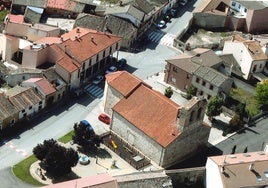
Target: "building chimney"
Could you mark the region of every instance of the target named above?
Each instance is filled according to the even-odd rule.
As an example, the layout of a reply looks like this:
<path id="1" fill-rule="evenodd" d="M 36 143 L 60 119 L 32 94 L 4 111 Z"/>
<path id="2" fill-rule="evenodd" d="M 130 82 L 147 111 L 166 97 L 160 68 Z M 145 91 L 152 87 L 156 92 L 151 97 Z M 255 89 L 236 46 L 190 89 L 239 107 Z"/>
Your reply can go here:
<path id="1" fill-rule="evenodd" d="M 94 38 L 95 37 L 91 36 L 91 41 L 94 42 Z"/>
<path id="2" fill-rule="evenodd" d="M 63 37 L 61 36 L 60 38 L 63 43 Z"/>
<path id="3" fill-rule="evenodd" d="M 76 35 L 75 34 L 75 39 L 78 40 L 80 38 Z"/>
<path id="4" fill-rule="evenodd" d="M 78 26 L 76 29 L 77 34 L 78 33 L 80 32 L 80 28 Z"/>

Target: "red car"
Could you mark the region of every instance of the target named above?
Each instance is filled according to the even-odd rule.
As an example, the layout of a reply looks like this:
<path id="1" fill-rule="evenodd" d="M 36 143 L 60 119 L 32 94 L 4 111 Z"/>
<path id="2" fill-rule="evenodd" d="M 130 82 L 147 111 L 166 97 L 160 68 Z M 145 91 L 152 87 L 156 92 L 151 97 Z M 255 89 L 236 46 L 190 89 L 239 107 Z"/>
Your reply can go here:
<path id="1" fill-rule="evenodd" d="M 103 113 L 99 115 L 98 118 L 99 120 L 107 124 L 110 124 L 111 121 L 109 116 Z"/>

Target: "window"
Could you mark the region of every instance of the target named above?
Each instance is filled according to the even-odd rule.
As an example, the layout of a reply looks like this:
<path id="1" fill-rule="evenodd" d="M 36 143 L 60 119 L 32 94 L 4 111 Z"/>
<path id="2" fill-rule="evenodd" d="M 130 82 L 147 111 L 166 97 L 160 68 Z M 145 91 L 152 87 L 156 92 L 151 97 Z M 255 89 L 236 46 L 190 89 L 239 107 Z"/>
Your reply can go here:
<path id="1" fill-rule="evenodd" d="M 197 119 L 200 119 L 201 114 L 202 110 L 202 108 L 199 108 L 197 114 Z"/>
<path id="2" fill-rule="evenodd" d="M 211 97 L 211 95 L 208 95 L 207 97 L 208 101 Z"/>
<path id="3" fill-rule="evenodd" d="M 190 77 L 190 74 L 187 74 L 187 79 L 191 78 Z"/>
<path id="4" fill-rule="evenodd" d="M 177 73 L 178 72 L 178 68 L 177 67 L 173 67 L 173 71 Z"/>
<path id="5" fill-rule="evenodd" d="M 242 8 L 241 7 L 240 3 L 238 6 L 238 9 Z"/>
<path id="6" fill-rule="evenodd" d="M 40 100 L 39 105 L 42 105 L 42 101 L 41 102 Z"/>
<path id="7" fill-rule="evenodd" d="M 103 57 L 104 59 L 106 54 L 105 53 L 105 49 L 103 52 Z"/>
<path id="8" fill-rule="evenodd" d="M 206 84 L 206 82 L 204 80 L 202 83 L 202 86 L 205 86 Z"/>
<path id="9" fill-rule="evenodd" d="M 190 117 L 189 121 L 191 121 L 189 122 L 193 121 L 194 113 L 194 111 L 192 111 Z"/>
<path id="10" fill-rule="evenodd" d="M 198 78 L 196 78 L 196 82 L 199 83 L 200 79 Z"/>
<path id="11" fill-rule="evenodd" d="M 25 111 L 25 109 L 24 109 L 20 112 L 24 113 Z"/>
<path id="12" fill-rule="evenodd" d="M 210 88 L 208 89 L 213 90 L 213 86 L 214 85 L 210 84 Z"/>
<path id="13" fill-rule="evenodd" d="M 99 54 L 97 54 L 96 60 L 98 63 L 99 59 Z"/>
<path id="14" fill-rule="evenodd" d="M 110 55 L 112 52 L 112 47 L 110 47 L 109 52 Z"/>
<path id="15" fill-rule="evenodd" d="M 83 63 L 82 68 L 83 71 L 85 68 L 85 63 Z"/>
<path id="16" fill-rule="evenodd" d="M 32 106 L 30 106 L 29 109 L 30 111 L 32 108 Z"/>
<path id="17" fill-rule="evenodd" d="M 236 2 L 232 2 L 231 6 L 236 6 Z"/>
<path id="18" fill-rule="evenodd" d="M 246 7 L 244 10 L 245 14 L 247 11 Z"/>
<path id="19" fill-rule="evenodd" d="M 89 66 L 91 66 L 92 60 L 91 58 L 89 61 Z"/>
<path id="20" fill-rule="evenodd" d="M 260 64 L 259 68 L 262 68 L 262 64 Z"/>
<path id="21" fill-rule="evenodd" d="M 203 91 L 201 91 L 198 93 L 202 96 L 203 95 Z"/>
<path id="22" fill-rule="evenodd" d="M 116 46 L 116 50 L 118 50 L 118 46 L 119 46 L 117 42 Z"/>

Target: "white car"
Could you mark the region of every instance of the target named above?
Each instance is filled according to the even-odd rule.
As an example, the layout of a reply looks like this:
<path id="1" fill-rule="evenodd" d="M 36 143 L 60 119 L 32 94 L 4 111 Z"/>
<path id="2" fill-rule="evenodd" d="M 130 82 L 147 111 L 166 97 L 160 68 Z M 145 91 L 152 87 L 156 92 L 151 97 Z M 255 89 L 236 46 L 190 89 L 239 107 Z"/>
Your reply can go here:
<path id="1" fill-rule="evenodd" d="M 105 78 L 101 75 L 97 75 L 96 78 L 93 79 L 92 83 L 96 85 L 97 85 Z"/>
<path id="2" fill-rule="evenodd" d="M 161 29 L 162 28 L 166 25 L 166 22 L 163 20 L 162 20 L 157 24 L 157 28 Z"/>
<path id="3" fill-rule="evenodd" d="M 108 68 L 105 72 L 107 74 L 114 72 L 118 71 L 116 70 L 118 69 L 114 66 L 112 66 Z"/>

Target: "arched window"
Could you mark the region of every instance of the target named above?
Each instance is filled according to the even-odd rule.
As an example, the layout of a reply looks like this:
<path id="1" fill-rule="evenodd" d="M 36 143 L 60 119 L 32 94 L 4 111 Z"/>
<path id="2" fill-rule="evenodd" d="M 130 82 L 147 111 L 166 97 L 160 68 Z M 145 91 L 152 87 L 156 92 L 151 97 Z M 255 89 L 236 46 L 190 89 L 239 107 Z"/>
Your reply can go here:
<path id="1" fill-rule="evenodd" d="M 189 121 L 192 122 L 194 118 L 195 111 L 193 110 L 191 113 Z"/>

